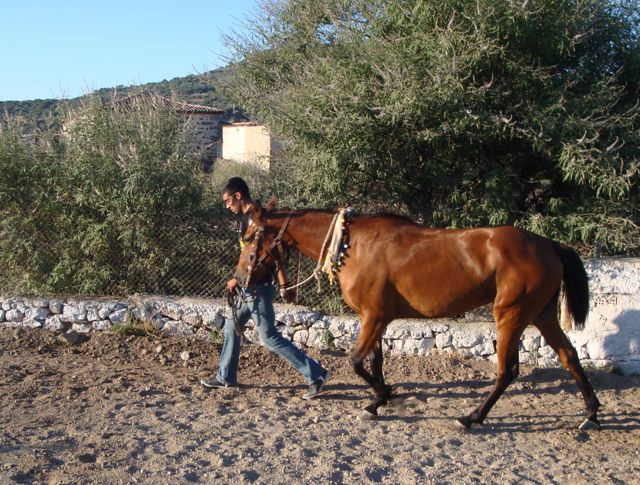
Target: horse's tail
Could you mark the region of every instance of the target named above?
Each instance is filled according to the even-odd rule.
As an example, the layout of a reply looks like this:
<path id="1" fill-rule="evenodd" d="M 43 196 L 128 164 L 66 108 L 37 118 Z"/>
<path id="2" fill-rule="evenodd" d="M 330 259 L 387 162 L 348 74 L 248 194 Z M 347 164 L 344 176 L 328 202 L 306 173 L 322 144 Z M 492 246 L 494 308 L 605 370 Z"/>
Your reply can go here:
<path id="1" fill-rule="evenodd" d="M 562 262 L 564 270 L 563 274 L 564 292 L 566 307 L 573 318 L 574 328 L 579 330 L 583 329 L 589 309 L 589 295 L 588 278 L 582 261 L 576 251 L 559 243 L 553 242 L 553 246 L 556 253 Z"/>

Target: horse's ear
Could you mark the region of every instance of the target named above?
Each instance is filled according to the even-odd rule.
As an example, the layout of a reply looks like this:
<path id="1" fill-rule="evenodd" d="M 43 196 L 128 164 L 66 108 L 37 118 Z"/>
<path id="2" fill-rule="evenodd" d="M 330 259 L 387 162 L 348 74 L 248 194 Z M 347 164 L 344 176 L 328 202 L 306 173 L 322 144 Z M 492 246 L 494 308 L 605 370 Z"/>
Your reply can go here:
<path id="1" fill-rule="evenodd" d="M 251 216 L 254 221 L 254 222 L 258 222 L 262 219 L 263 215 L 263 208 L 261 203 L 260 200 L 256 200 L 253 204 L 252 216 Z"/>
<path id="2" fill-rule="evenodd" d="M 267 208 L 266 206 L 267 213 L 272 211 L 275 207 L 276 205 L 277 199 L 275 195 L 272 195 L 268 203 L 267 204 Z"/>

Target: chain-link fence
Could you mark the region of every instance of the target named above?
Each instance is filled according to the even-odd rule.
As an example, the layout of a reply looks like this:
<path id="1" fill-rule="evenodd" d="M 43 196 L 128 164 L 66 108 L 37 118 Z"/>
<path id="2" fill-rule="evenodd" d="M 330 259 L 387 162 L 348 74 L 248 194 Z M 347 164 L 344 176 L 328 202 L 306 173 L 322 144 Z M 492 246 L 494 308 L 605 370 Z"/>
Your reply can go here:
<path id="1" fill-rule="evenodd" d="M 111 239 L 111 247 L 92 252 L 83 249 L 91 235 L 63 234 L 47 231 L 46 227 L 35 227 L 10 248 L 0 242 L 5 261 L 0 266 L 0 294 L 28 296 L 32 295 L 124 297 L 139 293 L 185 297 L 222 298 L 229 278 L 233 275 L 239 254 L 237 220 L 214 214 L 199 221 L 160 230 L 147 234 L 108 237 L 102 234 L 101 246 Z M 296 304 L 331 313 L 343 313 L 347 310 L 338 288 L 330 285 L 327 278 L 322 276 L 319 287 L 314 279 L 298 289 Z M 316 268 L 316 262 L 296 252 L 291 253 L 288 265 L 288 278 L 293 283 L 306 279 Z"/>
<path id="2" fill-rule="evenodd" d="M 227 280 L 233 275 L 239 254 L 238 234 L 234 224 L 224 223 L 208 224 L 207 232 L 184 231 L 178 239 L 174 234 L 170 237 L 159 235 L 159 244 L 163 246 L 172 263 L 154 279 L 139 287 L 139 291 L 163 295 L 221 298 L 224 294 Z M 327 277 L 323 275 L 318 284 L 315 278 L 298 288 L 296 304 L 333 313 L 343 313 L 347 308 L 341 296 L 339 288 L 330 284 Z M 290 255 L 287 267 L 288 279 L 293 284 L 308 278 L 316 268 L 317 262 L 293 250 Z M 111 287 L 110 293 L 123 293 L 118 288 L 117 281 Z"/>

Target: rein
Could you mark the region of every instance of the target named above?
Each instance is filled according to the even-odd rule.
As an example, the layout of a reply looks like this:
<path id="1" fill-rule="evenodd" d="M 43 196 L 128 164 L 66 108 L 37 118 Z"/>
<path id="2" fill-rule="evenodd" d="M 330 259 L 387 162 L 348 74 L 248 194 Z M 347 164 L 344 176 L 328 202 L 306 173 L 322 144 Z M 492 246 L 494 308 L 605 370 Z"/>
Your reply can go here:
<path id="1" fill-rule="evenodd" d="M 243 298 L 242 294 L 239 288 L 236 287 L 234 291 L 227 293 L 227 304 L 231 307 L 233 323 L 234 323 L 234 331 L 237 336 L 241 336 L 242 334 L 238 320 L 237 313 L 238 307 L 237 303 L 238 299 L 242 300 Z"/>

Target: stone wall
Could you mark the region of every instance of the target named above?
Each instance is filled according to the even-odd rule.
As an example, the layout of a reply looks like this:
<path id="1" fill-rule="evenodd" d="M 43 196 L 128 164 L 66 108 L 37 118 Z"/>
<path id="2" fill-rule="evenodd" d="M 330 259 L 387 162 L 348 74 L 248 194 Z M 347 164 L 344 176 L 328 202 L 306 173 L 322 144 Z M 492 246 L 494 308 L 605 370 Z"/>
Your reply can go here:
<path id="1" fill-rule="evenodd" d="M 165 335 L 211 338 L 209 325 L 217 312 L 227 313 L 223 300 L 207 300 L 146 296 L 136 296 L 124 301 L 1 297 L 0 324 L 9 327 L 35 327 L 62 333 L 74 331 L 80 333 L 108 330 L 115 324 L 125 324 L 133 320 L 148 322 Z M 599 259 L 586 262 L 591 292 L 590 313 L 584 330 L 568 333 L 583 362 L 596 367 L 615 366 L 625 373 L 640 373 L 640 260 Z M 430 352 L 449 352 L 475 358 L 495 360 L 495 327 L 489 309 L 481 308 L 458 319 L 412 320 L 396 320 L 390 324 L 383 338 L 384 349 L 393 353 L 410 354 L 426 354 Z M 277 305 L 276 318 L 283 333 L 301 347 L 352 350 L 361 325 L 356 317 L 327 315 L 291 305 Z M 522 338 L 520 345 L 520 361 L 539 366 L 559 366 L 558 358 L 534 327 L 529 327 Z M 244 334 L 249 341 L 258 342 L 257 335 L 250 324 Z"/>

